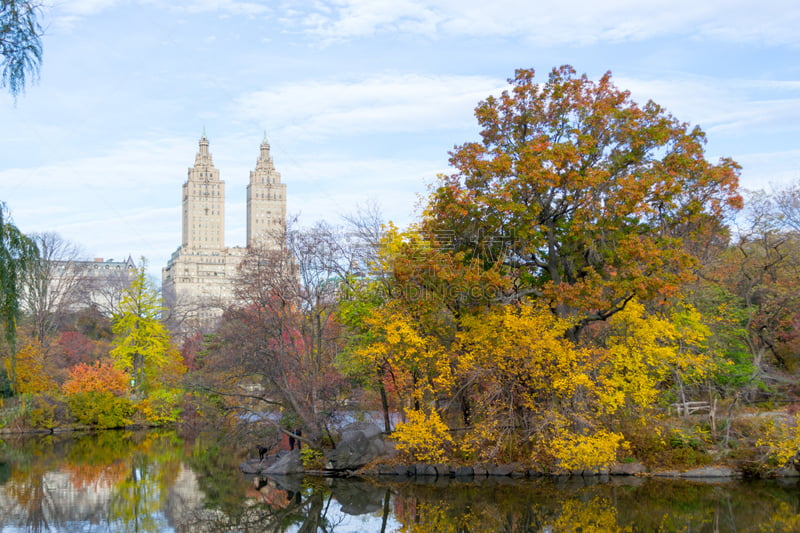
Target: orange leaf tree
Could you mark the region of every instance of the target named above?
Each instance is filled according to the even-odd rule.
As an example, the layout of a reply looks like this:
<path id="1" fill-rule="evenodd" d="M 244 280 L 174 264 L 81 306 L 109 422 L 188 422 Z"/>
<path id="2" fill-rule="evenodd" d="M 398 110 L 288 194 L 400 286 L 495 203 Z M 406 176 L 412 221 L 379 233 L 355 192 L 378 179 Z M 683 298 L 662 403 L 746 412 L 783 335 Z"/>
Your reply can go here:
<path id="1" fill-rule="evenodd" d="M 116 369 L 111 361 L 99 361 L 93 364 L 79 363 L 70 369 L 68 379 L 61 388 L 67 396 L 83 392 L 109 392 L 118 396 L 124 395 L 128 392 L 130 377 L 126 372 Z"/>
<path id="2" fill-rule="evenodd" d="M 71 368 L 68 379 L 62 387 L 71 410 L 76 419 L 83 424 L 105 428 L 120 427 L 129 424 L 133 409 L 132 403 L 126 396 L 129 389 L 130 378 L 127 373 L 116 368 L 111 361 L 98 361 L 91 365 L 80 363 Z"/>
<path id="3" fill-rule="evenodd" d="M 595 82 L 577 74 L 570 66 L 553 69 L 545 83 L 534 83 L 534 70 L 518 70 L 508 89 L 498 97 L 490 96 L 475 108 L 483 140 L 457 146 L 449 159 L 457 172 L 440 178 L 425 210 L 425 225 L 430 231 L 452 234 L 453 250 L 480 257 L 503 257 L 508 273 L 514 277 L 518 296 L 544 298 L 562 317 L 577 316 L 574 337 L 590 322 L 605 319 L 620 311 L 634 296 L 642 300 L 673 294 L 692 274 L 697 262 L 690 250 L 722 231 L 721 218 L 725 210 L 742 206 L 737 190 L 739 165 L 727 158 L 714 165 L 705 159 L 703 131 L 680 122 L 651 100 L 641 107 L 613 84 L 608 73 Z"/>

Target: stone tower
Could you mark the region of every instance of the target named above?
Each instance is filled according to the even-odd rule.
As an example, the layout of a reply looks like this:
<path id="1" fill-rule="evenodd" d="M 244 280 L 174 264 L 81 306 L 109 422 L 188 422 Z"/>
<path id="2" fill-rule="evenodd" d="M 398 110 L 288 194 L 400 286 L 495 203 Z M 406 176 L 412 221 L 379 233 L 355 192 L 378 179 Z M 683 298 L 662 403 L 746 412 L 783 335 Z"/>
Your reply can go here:
<path id="1" fill-rule="evenodd" d="M 204 133 L 199 142 L 199 150 L 195 158 L 195 165 L 188 169 L 188 180 L 183 184 L 182 207 L 182 247 L 190 249 L 202 249 L 221 250 L 224 246 L 224 219 L 225 183 L 219 179 L 219 171 L 214 167 L 211 155 L 209 151 L 209 142 Z"/>
<path id="2" fill-rule="evenodd" d="M 203 132 L 193 166 L 188 169 L 188 177 L 182 188 L 182 242 L 162 270 L 162 291 L 166 306 L 170 309 L 176 330 L 189 331 L 193 329 L 210 330 L 214 328 L 224 310 L 236 302 L 235 289 L 239 266 L 247 253 L 247 248 L 238 246 L 226 247 L 224 243 L 225 197 L 225 183 L 219 179 L 220 173 L 214 166 L 209 149 L 209 141 Z M 250 180 L 247 190 L 247 246 L 277 246 L 286 225 L 286 188 L 274 166 L 270 153 L 270 147 L 265 137 L 261 145 L 255 170 L 250 172 Z"/>
<path id="3" fill-rule="evenodd" d="M 270 247 L 276 245 L 276 239 L 280 237 L 285 229 L 286 217 L 286 185 L 282 184 L 280 174 L 275 169 L 270 152 L 270 146 L 265 136 L 260 146 L 260 151 L 255 170 L 251 171 L 247 191 L 247 246 L 266 246 Z"/>

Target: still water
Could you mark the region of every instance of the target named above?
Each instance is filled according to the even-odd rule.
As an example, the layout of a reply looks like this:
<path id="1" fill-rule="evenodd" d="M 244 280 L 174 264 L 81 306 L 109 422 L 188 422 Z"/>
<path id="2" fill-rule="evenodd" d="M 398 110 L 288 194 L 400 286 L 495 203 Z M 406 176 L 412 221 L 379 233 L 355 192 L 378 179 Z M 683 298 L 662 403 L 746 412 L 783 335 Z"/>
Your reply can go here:
<path id="1" fill-rule="evenodd" d="M 617 478 L 609 480 L 544 478 L 531 480 L 489 479 L 478 482 L 401 482 L 306 478 L 255 480 L 238 473 L 240 458 L 232 456 L 208 438 L 182 439 L 172 432 L 116 432 L 0 439 L 0 531 L 5 532 L 321 532 L 652 532 L 800 532 L 800 487 L 797 480 L 745 482 L 694 482 L 639 478 Z"/>

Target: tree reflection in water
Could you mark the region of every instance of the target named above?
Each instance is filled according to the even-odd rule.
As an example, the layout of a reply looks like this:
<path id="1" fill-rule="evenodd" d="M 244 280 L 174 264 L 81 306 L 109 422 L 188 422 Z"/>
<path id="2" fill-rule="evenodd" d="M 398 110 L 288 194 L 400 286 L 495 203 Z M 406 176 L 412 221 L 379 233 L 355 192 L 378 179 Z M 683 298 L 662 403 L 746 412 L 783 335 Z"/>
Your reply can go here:
<path id="1" fill-rule="evenodd" d="M 464 481 L 384 477 L 370 480 L 281 477 L 246 479 L 237 468 L 242 459 L 213 440 L 184 441 L 173 432 L 118 432 L 91 435 L 53 436 L 19 439 L 0 439 L 0 530 L 38 531 L 225 532 L 402 532 L 406 533 L 527 532 L 637 532 L 641 531 L 776 532 L 800 531 L 800 492 L 797 480 L 706 482 L 637 478 L 543 478 L 527 480 L 496 478 Z"/>

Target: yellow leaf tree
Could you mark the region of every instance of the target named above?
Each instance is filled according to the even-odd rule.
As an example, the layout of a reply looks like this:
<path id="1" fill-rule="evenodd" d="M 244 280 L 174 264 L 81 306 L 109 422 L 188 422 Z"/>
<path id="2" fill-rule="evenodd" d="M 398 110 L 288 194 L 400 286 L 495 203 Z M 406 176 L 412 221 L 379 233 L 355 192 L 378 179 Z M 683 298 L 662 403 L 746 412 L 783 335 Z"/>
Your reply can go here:
<path id="1" fill-rule="evenodd" d="M 674 384 L 676 395 L 682 401 L 687 401 L 685 385 L 699 382 L 710 375 L 716 364 L 716 356 L 705 349 L 704 343 L 709 331 L 697 310 L 687 304 L 680 305 L 670 313 L 660 315 L 648 312 L 640 302 L 633 300 L 610 321 L 605 350 L 599 349 L 605 359 L 599 370 L 602 386 L 600 394 L 604 405 L 608 412 L 613 413 L 626 406 L 640 411 L 653 406 L 661 392 Z"/>
<path id="2" fill-rule="evenodd" d="M 113 346 L 110 354 L 116 368 L 131 374 L 134 389 L 140 396 L 146 396 L 150 389 L 157 385 L 156 378 L 162 370 L 176 364 L 180 367 L 180 354 L 172 344 L 168 331 L 160 319 L 163 309 L 158 294 L 148 282 L 146 276 L 146 264 L 143 259 L 136 277 L 125 293 L 120 304 L 120 313 L 114 316 L 113 331 L 114 335 Z"/>
<path id="3" fill-rule="evenodd" d="M 37 341 L 33 339 L 27 339 L 23 346 L 16 354 L 14 359 L 15 371 L 11 371 L 12 357 L 6 358 L 6 369 L 9 375 L 14 377 L 13 387 L 17 394 L 36 394 L 51 391 L 57 388 L 51 372 L 47 369 L 43 350 Z"/>

